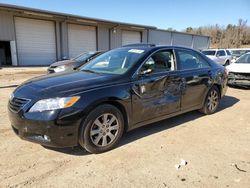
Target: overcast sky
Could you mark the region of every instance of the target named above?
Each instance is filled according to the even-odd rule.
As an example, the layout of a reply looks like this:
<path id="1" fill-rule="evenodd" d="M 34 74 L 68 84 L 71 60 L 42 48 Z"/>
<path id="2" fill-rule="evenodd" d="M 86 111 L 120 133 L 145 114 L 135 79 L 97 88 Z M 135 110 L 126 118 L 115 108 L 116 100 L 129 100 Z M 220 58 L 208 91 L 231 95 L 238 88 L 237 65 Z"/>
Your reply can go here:
<path id="1" fill-rule="evenodd" d="M 228 23 L 237 24 L 238 19 L 241 18 L 248 21 L 248 25 L 250 25 L 250 0 L 70 0 L 4 0 L 0 0 L 1 3 L 12 4 L 29 7 L 54 11 L 79 15 L 84 16 L 111 20 L 146 25 L 155 26 L 162 29 L 173 28 L 179 31 L 184 30 L 187 26 L 195 27 L 218 24 L 226 26 Z"/>

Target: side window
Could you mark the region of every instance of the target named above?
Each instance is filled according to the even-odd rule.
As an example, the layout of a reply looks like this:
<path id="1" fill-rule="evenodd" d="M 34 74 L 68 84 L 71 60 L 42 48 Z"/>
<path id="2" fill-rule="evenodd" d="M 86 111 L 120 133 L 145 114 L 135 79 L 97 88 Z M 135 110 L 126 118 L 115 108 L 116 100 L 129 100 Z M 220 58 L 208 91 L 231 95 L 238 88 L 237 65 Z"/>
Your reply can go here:
<path id="1" fill-rule="evenodd" d="M 164 72 L 168 71 L 173 70 L 175 69 L 174 62 L 174 58 L 173 51 L 171 50 L 166 50 L 168 51 L 163 51 L 157 52 L 150 57 L 145 63 L 142 67 L 142 70 L 140 71 L 148 71 L 154 73 Z"/>
<path id="2" fill-rule="evenodd" d="M 200 68 L 206 68 L 210 67 L 209 65 L 197 52 L 189 50 L 176 50 L 177 54 L 176 52 L 178 63 L 178 69 L 181 70 L 195 69 Z"/>
<path id="3" fill-rule="evenodd" d="M 220 50 L 217 52 L 217 56 L 225 56 L 226 55 L 224 50 Z"/>
<path id="4" fill-rule="evenodd" d="M 227 55 L 231 55 L 230 51 L 228 50 L 226 50 L 227 54 Z"/>

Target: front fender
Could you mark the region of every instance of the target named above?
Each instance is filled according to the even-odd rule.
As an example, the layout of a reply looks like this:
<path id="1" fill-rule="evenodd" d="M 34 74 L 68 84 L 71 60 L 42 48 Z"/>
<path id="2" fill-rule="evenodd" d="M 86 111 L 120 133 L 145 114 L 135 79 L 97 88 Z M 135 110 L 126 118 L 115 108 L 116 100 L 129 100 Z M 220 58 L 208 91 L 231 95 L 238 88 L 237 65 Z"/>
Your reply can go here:
<path id="1" fill-rule="evenodd" d="M 59 115 L 60 122 L 75 120 L 73 121 L 78 120 L 82 122 L 89 112 L 99 105 L 105 103 L 109 103 L 115 105 L 118 109 L 122 108 L 123 109 L 122 113 L 125 113 L 126 117 L 131 117 L 132 112 L 131 105 L 131 88 L 130 84 L 123 84 L 121 85 L 111 86 L 103 88 L 99 88 L 87 91 L 81 93 L 75 94 L 81 97 L 79 101 L 72 107 L 61 110 L 60 114 Z M 129 118 L 128 121 L 129 123 Z"/>

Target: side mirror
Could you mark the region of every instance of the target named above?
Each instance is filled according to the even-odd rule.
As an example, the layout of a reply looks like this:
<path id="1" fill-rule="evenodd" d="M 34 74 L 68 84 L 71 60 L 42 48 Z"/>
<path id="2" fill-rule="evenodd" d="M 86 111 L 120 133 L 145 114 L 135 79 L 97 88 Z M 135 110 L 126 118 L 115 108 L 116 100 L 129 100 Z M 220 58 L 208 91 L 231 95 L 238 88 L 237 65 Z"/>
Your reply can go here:
<path id="1" fill-rule="evenodd" d="M 217 57 L 221 56 L 217 53 L 216 56 Z"/>
<path id="2" fill-rule="evenodd" d="M 63 58 L 62 56 L 62 60 L 69 60 L 69 57 L 68 59 L 65 55 Z"/>

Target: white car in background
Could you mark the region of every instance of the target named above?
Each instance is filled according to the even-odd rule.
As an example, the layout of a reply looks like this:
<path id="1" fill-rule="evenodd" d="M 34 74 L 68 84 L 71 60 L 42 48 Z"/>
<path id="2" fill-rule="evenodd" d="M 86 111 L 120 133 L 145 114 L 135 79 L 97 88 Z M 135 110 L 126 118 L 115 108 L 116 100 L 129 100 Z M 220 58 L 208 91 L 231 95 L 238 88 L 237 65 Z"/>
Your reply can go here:
<path id="1" fill-rule="evenodd" d="M 230 52 L 232 56 L 232 60 L 231 61 L 232 63 L 236 61 L 239 57 L 246 53 L 250 52 L 250 48 L 232 48 L 227 50 L 231 51 Z"/>
<path id="2" fill-rule="evenodd" d="M 230 52 L 228 51 L 230 50 L 222 49 L 205 49 L 207 50 L 202 50 L 202 53 L 217 63 L 221 64 L 222 65 L 229 65 L 231 63 L 232 57 Z"/>
<path id="3" fill-rule="evenodd" d="M 248 88 L 250 88 L 250 52 L 243 55 L 233 63 L 228 66 L 226 66 L 226 69 L 228 73 L 228 85 L 234 86 L 238 86 Z"/>

